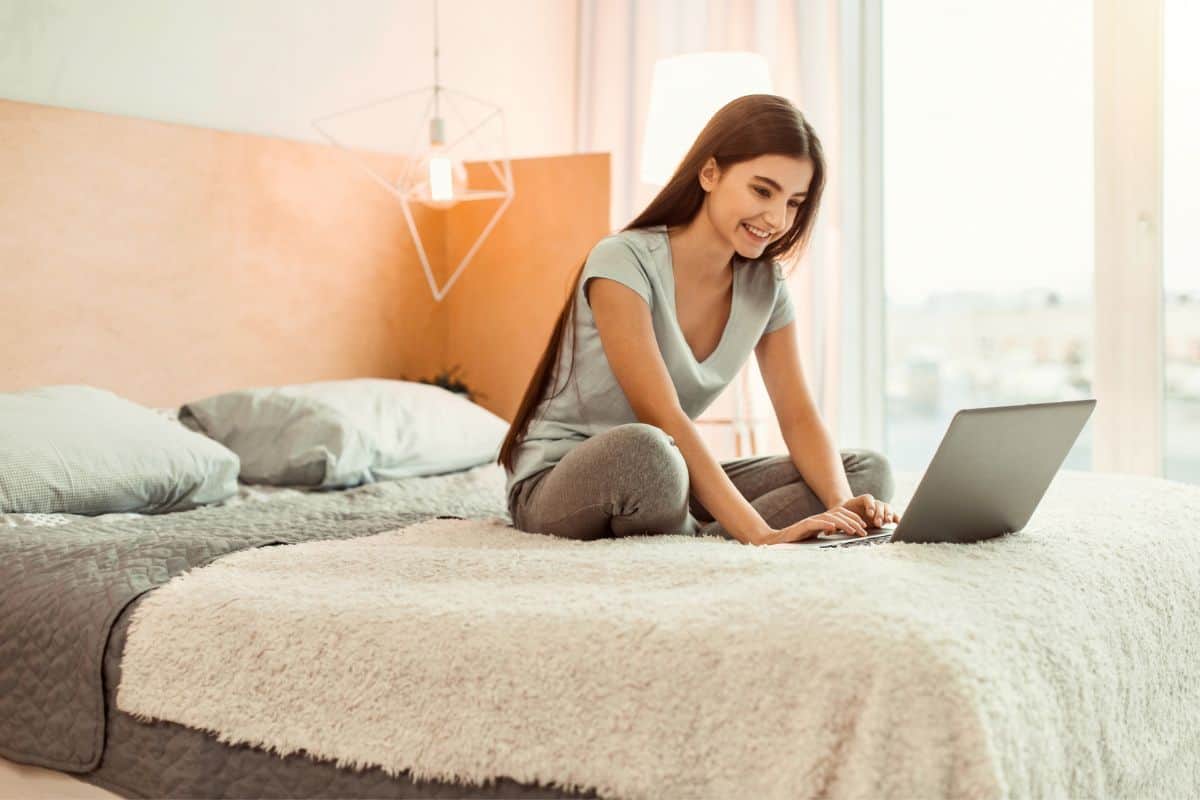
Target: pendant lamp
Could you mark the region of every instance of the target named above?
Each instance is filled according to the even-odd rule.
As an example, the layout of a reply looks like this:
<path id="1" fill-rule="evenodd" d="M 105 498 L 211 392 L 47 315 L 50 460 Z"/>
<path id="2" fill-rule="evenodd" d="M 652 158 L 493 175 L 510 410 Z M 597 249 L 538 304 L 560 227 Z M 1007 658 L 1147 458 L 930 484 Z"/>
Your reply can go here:
<path id="1" fill-rule="evenodd" d="M 312 119 L 312 124 L 321 136 L 353 158 L 357 165 L 399 201 L 434 299 L 440 303 L 478 251 L 515 196 L 503 110 L 499 106 L 442 86 L 439 77 L 438 7 L 434 0 L 434 84 Z M 429 263 L 426 246 L 413 216 L 414 204 L 436 212 L 449 212 L 461 203 L 494 199 L 501 202 L 445 284 L 438 286 Z M 414 144 L 400 149 L 405 161 L 398 175 L 390 178 L 351 145 L 349 134 L 332 130 L 355 124 L 372 132 L 370 139 L 387 152 L 397 152 L 398 130 L 416 131 Z M 470 156 L 472 161 L 484 161 L 498 184 L 490 188 L 471 187 L 464 161 Z M 413 112 L 424 99 L 424 108 L 415 118 Z M 446 226 L 436 226 L 441 236 Z"/>

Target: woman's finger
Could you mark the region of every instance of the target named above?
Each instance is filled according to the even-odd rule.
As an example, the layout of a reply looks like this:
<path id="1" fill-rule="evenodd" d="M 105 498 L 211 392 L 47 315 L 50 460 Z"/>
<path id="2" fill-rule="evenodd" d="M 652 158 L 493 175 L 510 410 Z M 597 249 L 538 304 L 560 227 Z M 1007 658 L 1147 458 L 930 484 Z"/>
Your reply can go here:
<path id="1" fill-rule="evenodd" d="M 838 507 L 833 510 L 848 528 L 852 532 L 866 534 L 866 530 L 857 514 L 843 507 Z"/>

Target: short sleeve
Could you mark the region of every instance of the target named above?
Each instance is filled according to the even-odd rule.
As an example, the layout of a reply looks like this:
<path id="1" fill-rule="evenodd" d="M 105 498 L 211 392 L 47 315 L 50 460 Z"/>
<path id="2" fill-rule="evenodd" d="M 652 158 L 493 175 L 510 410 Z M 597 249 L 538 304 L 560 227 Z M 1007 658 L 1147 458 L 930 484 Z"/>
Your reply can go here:
<path id="1" fill-rule="evenodd" d="M 778 278 L 775 282 L 776 290 L 776 295 L 773 307 L 763 332 L 768 333 L 778 329 L 795 319 L 795 312 L 786 281 Z"/>
<path id="2" fill-rule="evenodd" d="M 602 277 L 614 280 L 634 290 L 648 305 L 652 305 L 652 287 L 644 265 L 628 242 L 617 236 L 610 236 L 601 240 L 594 246 L 585 263 L 580 281 L 580 292 L 587 303 L 587 283 L 590 278 Z"/>

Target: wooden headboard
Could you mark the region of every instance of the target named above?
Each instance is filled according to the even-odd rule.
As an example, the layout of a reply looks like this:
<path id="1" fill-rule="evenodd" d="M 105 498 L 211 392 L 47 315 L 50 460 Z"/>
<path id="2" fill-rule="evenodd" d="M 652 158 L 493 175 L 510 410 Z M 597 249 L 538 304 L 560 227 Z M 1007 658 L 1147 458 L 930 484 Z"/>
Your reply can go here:
<path id="1" fill-rule="evenodd" d="M 441 304 L 434 301 L 398 203 L 336 147 L 0 100 L 0 264 L 5 292 L 0 320 L 0 392 L 56 383 L 82 383 L 105 388 L 143 404 L 167 407 L 230 389 L 354 377 L 428 378 L 454 367 L 485 407 L 510 420 L 579 264 L 596 241 L 608 233 L 609 156 L 603 153 L 512 160 L 516 198 Z M 497 201 L 480 201 L 417 216 L 439 284 L 444 284 L 473 240 L 455 232 L 479 230 Z M 401 157 L 364 154 L 380 167 L 399 168 Z M 473 180 L 484 166 L 467 165 Z"/>

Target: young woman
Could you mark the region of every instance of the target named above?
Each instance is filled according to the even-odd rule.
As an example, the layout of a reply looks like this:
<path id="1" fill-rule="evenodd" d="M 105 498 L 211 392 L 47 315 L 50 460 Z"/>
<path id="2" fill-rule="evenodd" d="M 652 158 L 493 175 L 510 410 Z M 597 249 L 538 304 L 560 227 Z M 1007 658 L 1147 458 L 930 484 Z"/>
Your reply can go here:
<path id="1" fill-rule="evenodd" d="M 584 263 L 498 456 L 507 473 L 508 508 L 518 529 L 580 539 L 655 533 L 717 535 L 753 545 L 797 541 L 831 530 L 855 534 L 900 519 L 888 504 L 894 484 L 886 457 L 871 450 L 836 450 L 807 389 L 796 342 L 794 309 L 778 266 L 807 245 L 823 189 L 825 168 L 820 142 L 800 112 L 784 97 L 751 94 L 728 103 L 708 122 L 668 183 L 641 214 L 624 229 L 597 242 Z M 693 422 L 738 373 L 753 349 L 790 454 L 717 462 Z"/>

